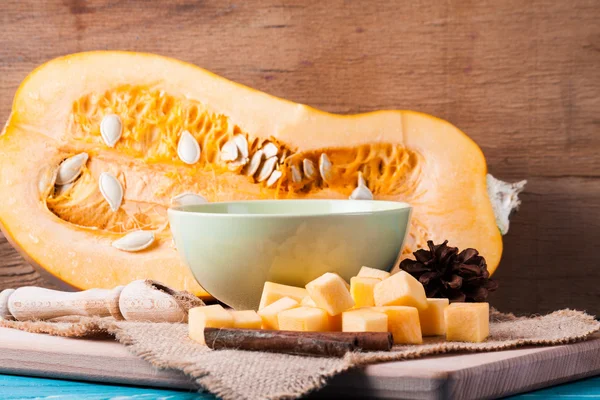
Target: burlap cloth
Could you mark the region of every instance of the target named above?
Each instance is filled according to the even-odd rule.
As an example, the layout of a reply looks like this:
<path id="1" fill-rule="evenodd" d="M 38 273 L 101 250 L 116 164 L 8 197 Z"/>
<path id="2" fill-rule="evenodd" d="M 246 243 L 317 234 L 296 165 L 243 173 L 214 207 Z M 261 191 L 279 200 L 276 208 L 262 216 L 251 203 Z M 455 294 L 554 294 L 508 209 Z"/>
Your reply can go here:
<path id="1" fill-rule="evenodd" d="M 350 353 L 343 358 L 319 358 L 234 350 L 213 351 L 188 339 L 187 324 L 150 323 L 119 321 L 109 318 L 82 318 L 75 322 L 34 322 L 0 321 L 0 326 L 35 332 L 71 337 L 96 337 L 104 335 L 112 335 L 133 353 L 157 367 L 180 370 L 188 375 L 203 389 L 225 399 L 289 399 L 296 398 L 322 387 L 333 376 L 353 367 L 377 362 L 408 359 L 443 353 L 465 351 L 478 352 L 508 349 L 526 345 L 551 345 L 564 344 L 583 340 L 600 329 L 600 322 L 583 312 L 565 309 L 544 316 L 526 317 L 517 317 L 491 310 L 490 338 L 485 343 L 451 343 L 432 338 L 421 345 L 395 346 L 392 352 Z"/>

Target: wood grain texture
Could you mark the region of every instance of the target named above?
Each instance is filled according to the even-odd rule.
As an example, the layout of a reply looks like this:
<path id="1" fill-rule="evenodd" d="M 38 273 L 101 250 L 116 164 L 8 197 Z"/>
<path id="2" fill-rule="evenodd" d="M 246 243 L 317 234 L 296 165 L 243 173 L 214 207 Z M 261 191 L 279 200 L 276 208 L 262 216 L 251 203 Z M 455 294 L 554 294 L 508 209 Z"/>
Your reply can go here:
<path id="1" fill-rule="evenodd" d="M 312 1 L 160 1 L 4 0 L 0 3 L 0 19 L 3 29 L 0 42 L 0 120 L 5 121 L 9 115 L 12 97 L 22 79 L 39 64 L 59 55 L 85 50 L 114 49 L 154 52 L 192 62 L 225 77 L 281 97 L 334 112 L 349 113 L 398 108 L 419 110 L 447 119 L 469 134 L 482 147 L 492 173 L 503 180 L 530 179 L 521 212 L 515 217 L 505 241 L 505 254 L 497 275 L 503 286 L 491 301 L 499 309 L 521 313 L 543 312 L 571 306 L 600 315 L 600 256 L 595 245 L 600 238 L 600 116 L 600 8 L 598 0 L 530 0 L 477 1 L 467 0 L 395 2 Z M 0 287 L 41 282 L 32 270 L 0 241 Z"/>
<path id="2" fill-rule="evenodd" d="M 450 354 L 410 360 L 374 364 L 352 370 L 334 377 L 325 388 L 313 394 L 310 398 L 357 398 L 458 399 L 465 400 L 470 399 L 493 398 L 528 391 L 599 374 L 600 370 L 600 335 L 596 335 L 588 341 L 574 344 L 549 347 L 531 347 L 497 352 L 481 353 Z M 0 327 L 0 373 L 84 380 L 96 382 L 130 384 L 150 386 L 192 389 L 196 387 L 182 372 L 171 370 L 158 370 L 132 354 L 121 344 L 108 340 L 89 340 L 57 337 L 30 333 Z"/>

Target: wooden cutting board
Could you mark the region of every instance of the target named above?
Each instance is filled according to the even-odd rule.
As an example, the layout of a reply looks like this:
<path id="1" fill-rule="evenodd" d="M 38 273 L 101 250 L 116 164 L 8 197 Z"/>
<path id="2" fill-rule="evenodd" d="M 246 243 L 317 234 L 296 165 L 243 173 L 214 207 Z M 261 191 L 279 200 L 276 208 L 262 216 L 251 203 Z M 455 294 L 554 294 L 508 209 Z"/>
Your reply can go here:
<path id="1" fill-rule="evenodd" d="M 342 396 L 346 398 L 361 396 L 372 398 L 450 399 L 473 399 L 492 398 L 536 389 L 600 374 L 600 333 L 587 341 L 575 344 L 550 347 L 534 347 L 490 353 L 447 355 L 397 362 L 382 363 L 351 371 L 335 377 L 327 387 L 313 396 L 318 397 Z M 112 383 L 172 388 L 193 389 L 197 387 L 184 374 L 170 370 L 158 370 L 143 360 L 129 353 L 124 346 L 114 341 L 73 339 L 34 334 L 0 327 L 0 373 Z"/>

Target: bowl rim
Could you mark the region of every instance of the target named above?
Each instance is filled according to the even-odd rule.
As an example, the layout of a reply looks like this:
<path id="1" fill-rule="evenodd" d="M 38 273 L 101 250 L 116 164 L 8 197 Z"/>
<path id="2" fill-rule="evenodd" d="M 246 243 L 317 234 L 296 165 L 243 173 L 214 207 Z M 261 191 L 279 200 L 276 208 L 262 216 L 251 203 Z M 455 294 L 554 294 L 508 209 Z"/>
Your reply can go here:
<path id="1" fill-rule="evenodd" d="M 204 217 L 217 218 L 311 218 L 328 216 L 329 217 L 345 217 L 386 214 L 390 214 L 403 210 L 407 210 L 410 214 L 413 208 L 409 203 L 383 200 L 360 200 L 338 199 L 296 199 L 264 200 L 258 199 L 256 200 L 242 200 L 236 201 L 214 202 L 203 204 L 172 206 L 167 209 L 168 215 L 198 215 Z M 318 212 L 305 214 L 285 213 L 262 214 L 260 213 L 222 213 L 195 211 L 188 210 L 190 207 L 201 208 L 206 205 L 223 204 L 264 203 L 274 203 L 277 202 L 311 202 L 315 203 L 322 202 L 350 202 L 373 203 L 385 203 L 391 208 L 387 209 L 363 211 L 329 212 Z"/>

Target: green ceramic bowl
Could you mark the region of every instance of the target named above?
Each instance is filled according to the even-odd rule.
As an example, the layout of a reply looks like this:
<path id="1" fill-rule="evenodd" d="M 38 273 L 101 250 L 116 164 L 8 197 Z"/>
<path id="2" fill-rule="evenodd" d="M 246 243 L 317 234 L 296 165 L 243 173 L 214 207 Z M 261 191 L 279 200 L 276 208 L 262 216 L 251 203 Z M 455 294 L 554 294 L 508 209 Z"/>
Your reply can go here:
<path id="1" fill-rule="evenodd" d="M 411 214 L 411 207 L 405 203 L 382 201 L 346 200 L 259 200 L 215 203 L 176 207 L 168 210 L 170 225 L 177 249 L 201 286 L 218 300 L 236 309 L 257 309 L 265 280 L 301 287 L 326 272 L 335 272 L 348 281 L 363 265 L 384 270 L 392 268 L 401 250 Z"/>

